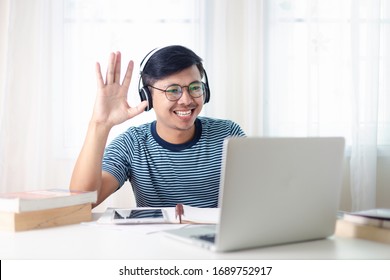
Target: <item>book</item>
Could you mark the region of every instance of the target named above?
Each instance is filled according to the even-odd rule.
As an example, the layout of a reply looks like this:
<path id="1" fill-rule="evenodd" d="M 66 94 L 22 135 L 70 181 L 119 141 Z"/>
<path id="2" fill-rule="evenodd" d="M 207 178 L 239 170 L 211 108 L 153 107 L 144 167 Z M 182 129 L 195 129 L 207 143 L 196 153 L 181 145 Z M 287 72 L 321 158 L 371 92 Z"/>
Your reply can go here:
<path id="1" fill-rule="evenodd" d="M 23 231 L 27 230 L 45 228 L 63 225 L 66 225 L 84 222 L 91 221 L 92 217 L 92 203 L 85 203 L 82 204 L 42 210 L 23 212 L 18 213 L 14 212 L 0 212 L 0 230 L 17 231 Z"/>
<path id="2" fill-rule="evenodd" d="M 368 225 L 356 223 L 354 222 L 348 221 L 344 219 L 338 219 L 336 225 L 335 235 L 342 237 L 353 238 L 364 239 L 379 242 L 390 244 L 390 229 L 386 228 Z"/>
<path id="3" fill-rule="evenodd" d="M 17 213 L 50 209 L 96 202 L 97 198 L 97 192 L 95 191 L 88 192 L 78 191 L 71 191 L 67 189 L 48 189 L 44 190 L 39 190 L 19 192 L 0 193 L 0 212 L 10 212 Z"/>
<path id="4" fill-rule="evenodd" d="M 386 228 L 390 229 L 390 209 L 368 209 L 370 210 L 366 210 L 348 213 L 344 213 L 343 218 L 344 220 L 359 224 Z"/>

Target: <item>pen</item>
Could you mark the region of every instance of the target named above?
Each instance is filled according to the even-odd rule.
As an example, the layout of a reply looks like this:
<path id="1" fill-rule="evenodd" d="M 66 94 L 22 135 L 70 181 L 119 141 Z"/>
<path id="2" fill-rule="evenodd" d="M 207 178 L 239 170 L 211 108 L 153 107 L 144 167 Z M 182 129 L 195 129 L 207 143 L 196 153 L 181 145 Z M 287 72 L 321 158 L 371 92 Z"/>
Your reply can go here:
<path id="1" fill-rule="evenodd" d="M 175 208 L 176 216 L 176 220 L 178 216 L 179 218 L 179 222 L 181 225 L 182 221 L 182 215 L 184 215 L 184 211 L 183 204 L 177 204 Z"/>

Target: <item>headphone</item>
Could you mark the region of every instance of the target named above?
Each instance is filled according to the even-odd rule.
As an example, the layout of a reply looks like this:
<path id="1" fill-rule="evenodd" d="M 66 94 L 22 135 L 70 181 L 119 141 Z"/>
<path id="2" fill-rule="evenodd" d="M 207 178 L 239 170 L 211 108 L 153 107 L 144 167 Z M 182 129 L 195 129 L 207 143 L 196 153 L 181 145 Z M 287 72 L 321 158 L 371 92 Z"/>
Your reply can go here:
<path id="1" fill-rule="evenodd" d="M 144 85 L 142 79 L 143 72 L 149 60 L 154 54 L 160 50 L 162 49 L 160 48 L 155 48 L 147 54 L 140 64 L 140 74 L 138 86 L 138 89 L 141 101 L 147 101 L 148 103 L 147 108 L 146 106 L 145 111 L 150 111 L 153 107 L 152 95 L 147 85 Z M 207 75 L 206 71 L 204 70 L 205 81 L 204 86 L 205 84 L 204 100 L 204 104 L 208 103 L 210 98 L 210 92 Z"/>

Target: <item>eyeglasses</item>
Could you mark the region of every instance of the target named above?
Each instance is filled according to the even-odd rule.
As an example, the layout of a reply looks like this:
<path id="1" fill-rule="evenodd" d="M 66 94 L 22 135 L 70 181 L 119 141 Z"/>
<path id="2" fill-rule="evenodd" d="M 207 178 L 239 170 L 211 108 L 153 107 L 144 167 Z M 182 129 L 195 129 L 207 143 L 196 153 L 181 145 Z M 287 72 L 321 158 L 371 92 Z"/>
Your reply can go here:
<path id="1" fill-rule="evenodd" d="M 198 98 L 203 95 L 205 90 L 205 86 L 203 82 L 194 82 L 187 86 L 182 86 L 175 84 L 168 86 L 165 90 L 163 89 L 157 88 L 150 85 L 148 86 L 150 87 L 161 91 L 165 93 L 167 99 L 171 101 L 175 101 L 180 99 L 182 97 L 183 91 L 184 88 L 188 88 L 188 91 L 192 98 Z"/>

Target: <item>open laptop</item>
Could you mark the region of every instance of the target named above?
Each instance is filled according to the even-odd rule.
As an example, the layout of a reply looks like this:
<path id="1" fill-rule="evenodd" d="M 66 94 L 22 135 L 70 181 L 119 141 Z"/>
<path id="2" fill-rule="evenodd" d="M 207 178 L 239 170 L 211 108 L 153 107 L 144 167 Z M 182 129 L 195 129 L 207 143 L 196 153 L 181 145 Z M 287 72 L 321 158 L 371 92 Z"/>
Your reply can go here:
<path id="1" fill-rule="evenodd" d="M 248 137 L 225 139 L 222 165 L 220 193 L 220 219 L 218 225 L 193 226 L 167 231 L 168 236 L 196 244 L 215 251 L 228 251 L 326 238 L 334 233 L 343 176 L 344 148 L 345 142 L 343 138 L 336 137 L 302 138 L 262 138 Z"/>

